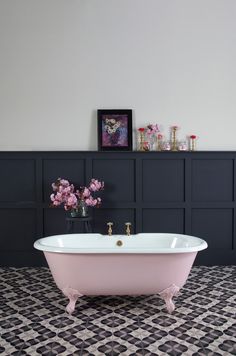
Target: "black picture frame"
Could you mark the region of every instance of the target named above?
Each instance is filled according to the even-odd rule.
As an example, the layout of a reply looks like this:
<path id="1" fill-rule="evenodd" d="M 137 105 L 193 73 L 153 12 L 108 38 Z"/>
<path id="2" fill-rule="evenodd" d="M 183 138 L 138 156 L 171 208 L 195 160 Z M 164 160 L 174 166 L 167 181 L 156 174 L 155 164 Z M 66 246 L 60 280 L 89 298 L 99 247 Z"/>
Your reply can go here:
<path id="1" fill-rule="evenodd" d="M 104 109 L 98 109 L 97 112 L 98 146 L 98 151 L 132 151 L 132 109 Z"/>

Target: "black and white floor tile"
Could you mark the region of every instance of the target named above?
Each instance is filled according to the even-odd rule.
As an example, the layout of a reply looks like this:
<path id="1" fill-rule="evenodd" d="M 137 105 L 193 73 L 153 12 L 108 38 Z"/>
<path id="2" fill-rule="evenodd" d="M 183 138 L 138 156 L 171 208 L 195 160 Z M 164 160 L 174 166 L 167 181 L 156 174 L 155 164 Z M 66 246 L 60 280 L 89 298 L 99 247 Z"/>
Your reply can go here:
<path id="1" fill-rule="evenodd" d="M 63 312 L 68 301 L 56 287 L 47 268 L 0 268 L 0 355 L 42 355 L 115 356 L 122 355 L 126 356 L 181 355 L 205 356 L 236 355 L 236 266 L 223 267 L 215 266 L 213 267 L 194 267 L 185 286 L 175 299 L 176 309 L 171 315 L 167 314 L 162 300 L 157 296 L 138 296 L 82 297 L 77 303 L 76 311 L 71 316 Z"/>

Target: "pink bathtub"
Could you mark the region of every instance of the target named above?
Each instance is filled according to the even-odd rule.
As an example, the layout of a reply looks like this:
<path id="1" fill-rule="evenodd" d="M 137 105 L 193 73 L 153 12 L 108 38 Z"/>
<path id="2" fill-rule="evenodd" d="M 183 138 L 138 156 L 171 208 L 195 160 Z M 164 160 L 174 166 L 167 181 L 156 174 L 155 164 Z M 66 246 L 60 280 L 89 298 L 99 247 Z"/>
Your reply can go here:
<path id="1" fill-rule="evenodd" d="M 120 235 L 106 236 L 98 234 L 76 234 L 51 236 L 37 240 L 34 244 L 35 248 L 43 251 L 52 274 L 57 286 L 69 299 L 69 303 L 66 308 L 67 312 L 72 313 L 78 298 L 84 295 L 127 295 L 158 294 L 165 301 L 167 310 L 170 314 L 175 308 L 172 298 L 177 294 L 179 290 L 185 283 L 197 253 L 197 252 L 207 248 L 207 243 L 203 240 L 192 236 L 162 233 L 141 233 L 136 235 L 126 236 Z"/>

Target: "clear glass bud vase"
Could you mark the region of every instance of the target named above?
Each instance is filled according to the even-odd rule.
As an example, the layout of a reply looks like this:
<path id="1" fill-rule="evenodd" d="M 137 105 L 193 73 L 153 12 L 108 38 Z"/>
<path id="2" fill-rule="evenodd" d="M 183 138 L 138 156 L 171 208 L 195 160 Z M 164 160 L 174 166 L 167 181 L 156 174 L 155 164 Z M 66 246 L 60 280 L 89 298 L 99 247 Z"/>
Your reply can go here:
<path id="1" fill-rule="evenodd" d="M 156 151 L 157 139 L 155 134 L 150 134 L 149 136 L 148 134 L 149 149 L 149 151 Z"/>

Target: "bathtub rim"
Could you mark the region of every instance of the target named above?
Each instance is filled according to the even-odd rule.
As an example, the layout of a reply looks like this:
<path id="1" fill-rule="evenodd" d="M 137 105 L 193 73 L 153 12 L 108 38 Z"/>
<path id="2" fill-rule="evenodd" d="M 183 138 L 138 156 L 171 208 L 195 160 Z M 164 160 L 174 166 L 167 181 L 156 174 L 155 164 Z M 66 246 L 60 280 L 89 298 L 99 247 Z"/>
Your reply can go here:
<path id="1" fill-rule="evenodd" d="M 35 249 L 45 252 L 59 253 L 76 254 L 163 254 L 184 253 L 188 253 L 201 251 L 207 248 L 208 246 L 207 242 L 201 238 L 190 235 L 167 233 L 140 233 L 127 238 L 135 238 L 135 236 L 146 235 L 152 236 L 153 235 L 167 235 L 191 238 L 193 240 L 199 243 L 198 245 L 194 246 L 185 247 L 163 248 L 151 248 L 153 247 L 145 248 L 128 248 L 124 246 L 120 247 L 116 246 L 116 241 L 127 236 L 124 235 L 114 235 L 111 237 L 106 237 L 110 239 L 113 238 L 114 240 L 114 247 L 110 248 L 102 247 L 97 246 L 92 248 L 90 247 L 78 247 L 80 248 L 53 246 L 40 243 L 48 238 L 71 235 L 83 235 L 88 238 L 87 234 L 67 234 L 53 235 L 46 237 L 41 238 L 35 241 L 33 245 Z M 96 233 L 92 233 L 91 235 L 100 237 L 105 235 L 100 234 Z"/>

